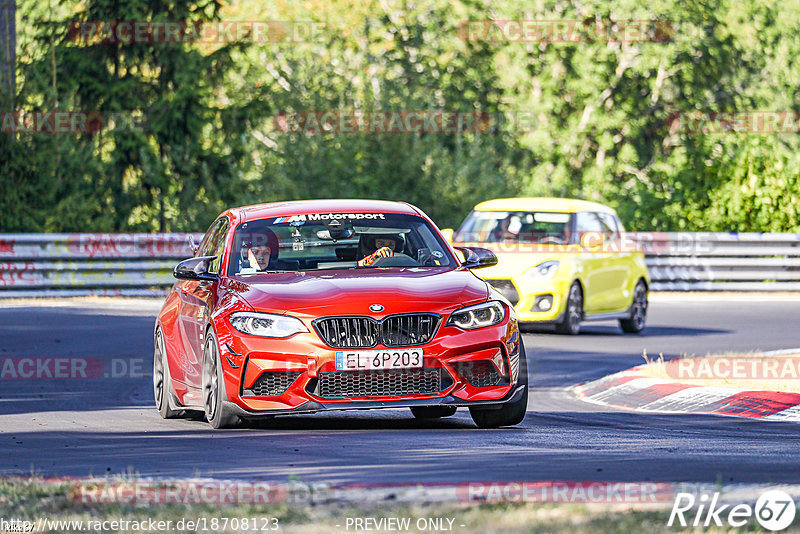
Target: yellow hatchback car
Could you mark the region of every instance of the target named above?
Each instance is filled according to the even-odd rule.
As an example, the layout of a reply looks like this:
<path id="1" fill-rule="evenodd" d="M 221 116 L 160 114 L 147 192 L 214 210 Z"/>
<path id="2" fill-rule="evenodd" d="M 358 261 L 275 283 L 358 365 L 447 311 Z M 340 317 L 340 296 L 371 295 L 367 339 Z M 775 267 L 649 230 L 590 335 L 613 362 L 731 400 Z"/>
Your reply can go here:
<path id="1" fill-rule="evenodd" d="M 620 219 L 612 208 L 593 202 L 559 198 L 514 198 L 491 200 L 478 204 L 452 236 L 454 246 L 479 246 L 492 250 L 500 260 L 496 266 L 483 269 L 479 274 L 500 292 L 514 305 L 519 321 L 523 324 L 552 324 L 561 333 L 578 334 L 581 321 L 618 319 L 623 332 L 640 333 L 645 327 L 650 279 L 643 254 L 634 243 L 626 238 Z"/>

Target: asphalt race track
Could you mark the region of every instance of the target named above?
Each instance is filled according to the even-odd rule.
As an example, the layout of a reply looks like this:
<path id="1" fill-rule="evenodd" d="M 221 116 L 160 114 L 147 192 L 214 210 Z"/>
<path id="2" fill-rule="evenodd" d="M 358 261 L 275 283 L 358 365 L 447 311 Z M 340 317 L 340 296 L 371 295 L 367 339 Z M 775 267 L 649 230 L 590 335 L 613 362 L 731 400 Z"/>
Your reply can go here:
<path id="1" fill-rule="evenodd" d="M 587 324 L 579 337 L 526 333 L 525 340 L 534 381 L 526 420 L 518 427 L 496 430 L 478 430 L 463 409 L 453 417 L 435 422 L 416 421 L 407 410 L 341 412 L 281 418 L 240 429 L 213 432 L 202 419 L 163 421 L 153 407 L 151 373 L 153 321 L 161 302 L 129 300 L 72 302 L 41 305 L 0 303 L 0 359 L 82 357 L 99 364 L 106 378 L 69 379 L 0 378 L 0 475 L 82 476 L 127 473 L 166 478 L 196 476 L 235 479 L 286 481 L 291 475 L 302 480 L 341 483 L 566 480 L 727 482 L 800 482 L 799 458 L 800 425 L 714 416 L 678 415 L 648 415 L 612 410 L 578 401 L 568 390 L 570 386 L 642 363 L 642 350 L 670 358 L 687 353 L 800 347 L 800 297 L 761 296 L 733 297 L 655 295 L 651 304 L 648 327 L 642 336 L 624 336 L 614 322 Z"/>

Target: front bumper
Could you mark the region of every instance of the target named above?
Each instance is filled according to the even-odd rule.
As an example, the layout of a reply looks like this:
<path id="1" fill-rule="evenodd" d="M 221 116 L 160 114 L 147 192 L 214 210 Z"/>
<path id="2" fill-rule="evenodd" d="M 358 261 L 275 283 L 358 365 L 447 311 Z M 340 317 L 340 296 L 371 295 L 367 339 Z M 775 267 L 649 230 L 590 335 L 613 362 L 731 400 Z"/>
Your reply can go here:
<path id="1" fill-rule="evenodd" d="M 519 334 L 517 320 L 510 314 L 500 325 L 469 331 L 442 325 L 431 342 L 420 347 L 424 353 L 424 368 L 441 374 L 441 387 L 426 390 L 422 393 L 386 394 L 382 392 L 365 396 L 337 393 L 337 397 L 325 396 L 320 385 L 320 379 L 331 380 L 332 374 L 360 373 L 356 379 L 372 380 L 380 377 L 371 374 L 379 371 L 335 371 L 335 349 L 324 344 L 311 328 L 309 333 L 298 334 L 288 339 L 268 339 L 240 334 L 224 320 L 215 325 L 219 342 L 226 392 L 232 408 L 241 416 L 250 416 L 316 412 L 326 410 L 393 408 L 421 406 L 468 406 L 504 403 L 517 394 L 519 377 Z M 500 380 L 486 384 L 475 379 L 478 367 L 482 370 L 480 376 L 485 378 L 487 369 L 493 372 L 492 377 Z M 262 375 L 268 377 L 275 390 L 261 388 Z"/>
<path id="2" fill-rule="evenodd" d="M 381 409 L 393 409 L 436 406 L 473 407 L 477 406 L 498 407 L 502 404 L 518 401 L 524 393 L 525 385 L 517 384 L 502 398 L 494 400 L 483 400 L 467 401 L 451 395 L 433 399 L 420 399 L 376 401 L 342 402 L 327 402 L 309 401 L 295 408 L 290 409 L 253 411 L 245 409 L 234 402 L 226 403 L 231 409 L 234 414 L 244 417 L 255 417 L 269 415 L 309 414 L 325 411 Z"/>

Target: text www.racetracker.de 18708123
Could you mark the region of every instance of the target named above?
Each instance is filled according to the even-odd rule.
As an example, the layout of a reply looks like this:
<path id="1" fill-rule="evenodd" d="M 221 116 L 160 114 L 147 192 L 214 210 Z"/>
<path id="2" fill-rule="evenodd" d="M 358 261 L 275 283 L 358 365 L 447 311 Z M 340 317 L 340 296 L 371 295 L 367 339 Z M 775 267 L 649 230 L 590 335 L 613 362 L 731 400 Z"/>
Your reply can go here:
<path id="1" fill-rule="evenodd" d="M 0 533 L 59 532 L 119 532 L 224 532 L 228 531 L 239 532 L 256 532 L 275 531 L 280 528 L 278 518 L 264 516 L 248 517 L 200 517 L 176 520 L 155 520 L 151 518 L 136 519 L 86 520 L 38 518 L 34 520 L 0 518 Z"/>

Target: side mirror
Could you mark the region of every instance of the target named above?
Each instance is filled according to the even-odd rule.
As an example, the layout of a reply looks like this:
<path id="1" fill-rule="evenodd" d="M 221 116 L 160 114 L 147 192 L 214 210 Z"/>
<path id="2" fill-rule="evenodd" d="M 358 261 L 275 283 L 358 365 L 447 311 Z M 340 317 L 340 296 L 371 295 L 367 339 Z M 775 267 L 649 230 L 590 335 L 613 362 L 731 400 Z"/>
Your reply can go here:
<path id="1" fill-rule="evenodd" d="M 196 254 L 199 248 L 199 243 L 195 242 L 193 237 L 190 233 L 188 236 L 187 234 L 187 242 L 193 254 Z"/>
<path id="2" fill-rule="evenodd" d="M 204 256 L 184 260 L 177 264 L 173 271 L 173 276 L 178 279 L 209 281 L 219 281 L 219 275 L 208 271 L 210 262 L 214 260 L 217 256 Z"/>
<path id="3" fill-rule="evenodd" d="M 454 247 L 463 253 L 466 259 L 461 265 L 466 268 L 473 269 L 494 266 L 498 264 L 498 260 L 495 254 L 491 251 L 487 249 L 478 247 Z"/>
<path id="4" fill-rule="evenodd" d="M 441 232 L 443 236 L 448 243 L 452 243 L 453 241 L 454 230 L 451 228 L 445 228 L 447 229 L 442 229 Z"/>

